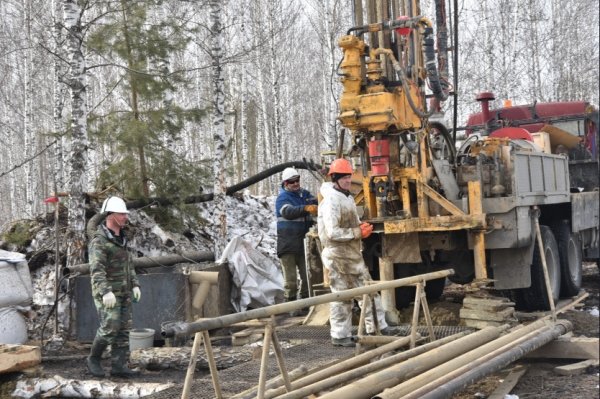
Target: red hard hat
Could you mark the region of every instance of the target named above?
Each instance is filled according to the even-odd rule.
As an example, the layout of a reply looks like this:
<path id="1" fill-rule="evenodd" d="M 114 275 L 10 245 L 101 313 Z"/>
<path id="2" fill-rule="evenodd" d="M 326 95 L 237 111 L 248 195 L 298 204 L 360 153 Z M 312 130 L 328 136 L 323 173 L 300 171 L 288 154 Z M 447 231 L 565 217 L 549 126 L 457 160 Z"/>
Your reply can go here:
<path id="1" fill-rule="evenodd" d="M 340 174 L 351 174 L 353 173 L 353 169 L 351 163 L 347 160 L 343 158 L 338 158 L 333 161 L 330 166 L 329 169 L 328 175 L 331 175 L 335 173 Z"/>

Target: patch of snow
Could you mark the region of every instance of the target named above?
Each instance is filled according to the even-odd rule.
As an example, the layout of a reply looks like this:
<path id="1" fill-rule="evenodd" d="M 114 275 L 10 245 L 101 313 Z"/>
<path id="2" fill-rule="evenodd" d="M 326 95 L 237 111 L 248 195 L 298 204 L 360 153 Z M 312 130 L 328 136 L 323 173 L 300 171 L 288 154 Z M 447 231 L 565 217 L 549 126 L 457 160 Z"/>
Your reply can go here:
<path id="1" fill-rule="evenodd" d="M 504 399 L 519 399 L 519 396 L 518 395 L 510 394 L 505 394 Z"/>
<path id="2" fill-rule="evenodd" d="M 600 312 L 598 306 L 597 308 L 596 306 L 589 310 L 589 312 L 590 314 L 595 317 L 599 317 L 600 316 Z"/>

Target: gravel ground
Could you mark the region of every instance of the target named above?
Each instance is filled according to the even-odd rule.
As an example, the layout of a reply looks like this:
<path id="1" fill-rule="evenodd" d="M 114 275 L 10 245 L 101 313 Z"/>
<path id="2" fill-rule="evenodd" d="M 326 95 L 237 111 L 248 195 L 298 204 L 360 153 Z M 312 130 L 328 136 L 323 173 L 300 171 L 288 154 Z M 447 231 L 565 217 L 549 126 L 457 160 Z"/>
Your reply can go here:
<path id="1" fill-rule="evenodd" d="M 485 398 L 491 394 L 514 367 L 521 366 L 528 368 L 512 391 L 513 398 L 536 398 L 553 399 L 580 398 L 599 398 L 598 377 L 598 367 L 592 367 L 581 374 L 570 376 L 562 376 L 555 373 L 552 368 L 571 362 L 562 360 L 550 361 L 520 360 L 507 368 L 485 378 L 454 395 L 452 399 Z M 10 398 L 17 380 L 29 376 L 47 376 L 60 375 L 65 378 L 80 379 L 92 378 L 85 370 L 84 359 L 89 350 L 89 345 L 68 341 L 59 352 L 45 357 L 41 366 L 30 374 L 13 374 L 0 376 L 0 398 Z M 578 336 L 599 337 L 599 319 L 597 315 L 600 291 L 600 277 L 596 264 L 586 264 L 584 270 L 583 287 L 589 294 L 582 307 L 567 312 L 560 317 L 569 320 L 574 324 L 573 335 Z M 303 364 L 311 368 L 322 365 L 352 354 L 352 350 L 332 347 L 325 336 L 317 355 L 311 354 L 310 349 L 314 349 L 316 340 L 308 346 L 301 344 L 284 349 L 287 369 L 291 370 Z M 220 376 L 227 396 L 244 389 L 257 382 L 260 347 L 256 347 L 253 360 L 221 371 Z M 171 382 L 175 384 L 175 388 L 153 396 L 153 398 L 176 398 L 180 397 L 186 370 L 167 369 L 158 371 L 145 370 L 136 381 L 160 383 Z M 460 299 L 460 293 L 450 287 L 439 303 L 430 305 L 433 318 L 443 325 L 450 325 L 456 322 Z M 190 397 L 197 398 L 214 397 L 210 377 L 205 369 L 195 372 L 195 377 Z M 269 377 L 278 374 L 276 362 L 271 358 L 268 371 Z M 596 315 L 592 315 L 595 308 Z"/>

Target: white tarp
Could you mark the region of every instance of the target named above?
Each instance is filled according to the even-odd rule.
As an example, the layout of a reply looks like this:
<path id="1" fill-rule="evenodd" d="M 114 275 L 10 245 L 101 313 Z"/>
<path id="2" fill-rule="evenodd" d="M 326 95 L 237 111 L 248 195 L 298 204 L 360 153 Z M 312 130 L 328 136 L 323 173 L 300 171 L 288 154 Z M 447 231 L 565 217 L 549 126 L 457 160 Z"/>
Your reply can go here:
<path id="1" fill-rule="evenodd" d="M 233 277 L 234 288 L 232 288 L 231 299 L 232 304 L 237 312 L 245 311 L 248 307 L 257 308 L 283 302 L 283 276 L 280 270 L 272 260 L 253 247 L 251 243 L 244 240 L 240 237 L 236 237 L 229 242 L 218 262 L 223 263 L 227 261 Z"/>

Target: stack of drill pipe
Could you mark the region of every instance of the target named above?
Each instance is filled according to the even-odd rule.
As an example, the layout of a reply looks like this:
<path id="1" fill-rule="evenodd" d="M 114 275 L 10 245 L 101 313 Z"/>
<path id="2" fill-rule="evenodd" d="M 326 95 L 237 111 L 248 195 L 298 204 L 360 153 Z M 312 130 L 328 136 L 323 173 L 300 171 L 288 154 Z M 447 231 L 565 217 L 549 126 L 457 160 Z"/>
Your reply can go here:
<path id="1" fill-rule="evenodd" d="M 560 320 L 555 323 L 548 320 L 540 320 L 525 327 L 515 329 L 510 333 L 498 339 L 403 383 L 374 397 L 378 399 L 390 399 L 394 398 L 411 399 L 441 399 L 450 397 L 454 393 L 483 377 L 502 368 L 572 329 L 571 323 L 565 320 Z"/>
<path id="2" fill-rule="evenodd" d="M 356 367 L 364 365 L 373 364 L 368 362 L 377 357 L 389 353 L 398 349 L 403 346 L 407 345 L 410 341 L 408 337 L 399 338 L 378 348 L 371 350 L 335 364 L 331 366 L 308 375 L 291 383 L 293 397 L 302 397 L 307 396 L 306 390 L 300 390 L 300 388 L 306 387 L 319 382 L 323 383 L 327 380 L 332 378 L 335 379 L 342 378 L 345 371 L 350 370 Z M 279 387 L 265 392 L 265 399 L 273 398 L 283 394 L 287 391 L 285 387 Z"/>
<path id="3" fill-rule="evenodd" d="M 254 386 L 254 387 L 230 397 L 230 399 L 251 399 L 255 398 L 258 391 L 258 386 Z M 289 377 L 291 381 L 293 381 L 307 374 L 308 370 L 306 366 L 303 365 L 289 372 Z M 265 387 L 267 389 L 271 389 L 279 387 L 284 384 L 283 376 L 279 375 L 266 382 Z"/>
<path id="4" fill-rule="evenodd" d="M 453 341 L 466 336 L 468 332 L 462 332 L 400 353 L 399 353 L 377 360 L 353 369 L 348 369 L 342 373 L 325 378 L 320 373 L 316 373 L 305 378 L 292 385 L 293 391 L 284 395 L 284 390 L 280 389 L 273 392 L 268 392 L 266 398 L 272 398 L 277 395 L 282 395 L 277 397 L 286 399 L 307 397 L 312 394 L 361 378 L 370 373 L 375 372 L 413 357 L 432 350 Z"/>
<path id="5" fill-rule="evenodd" d="M 361 399 L 370 397 L 380 392 L 384 389 L 398 384 L 402 381 L 415 376 L 452 359 L 499 337 L 509 326 L 488 327 L 460 338 L 428 351 L 401 361 L 396 361 L 392 365 L 346 385 L 338 389 L 320 396 L 320 398 L 327 399 L 337 398 L 342 399 Z M 297 396 L 286 395 L 281 397 L 288 399 Z M 434 342 L 426 345 L 434 344 L 439 341 Z M 418 347 L 412 350 L 422 348 Z"/>

